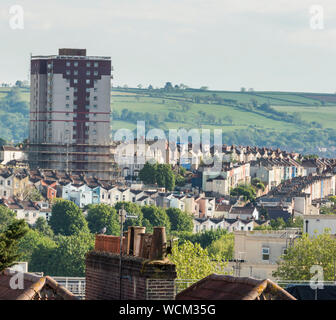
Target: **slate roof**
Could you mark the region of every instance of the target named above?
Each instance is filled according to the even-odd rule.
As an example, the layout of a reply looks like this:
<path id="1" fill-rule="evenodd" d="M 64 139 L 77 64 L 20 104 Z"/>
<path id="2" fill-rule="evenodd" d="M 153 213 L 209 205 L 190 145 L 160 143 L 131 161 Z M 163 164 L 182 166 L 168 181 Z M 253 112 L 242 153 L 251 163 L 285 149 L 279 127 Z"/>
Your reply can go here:
<path id="1" fill-rule="evenodd" d="M 286 210 L 281 207 L 265 207 L 265 210 L 266 208 L 270 220 L 275 220 L 278 218 L 282 218 L 286 221 L 290 219 L 291 218 L 291 214 Z"/>
<path id="2" fill-rule="evenodd" d="M 254 212 L 255 208 L 253 207 L 232 207 L 230 213 L 235 214 L 252 214 Z"/>

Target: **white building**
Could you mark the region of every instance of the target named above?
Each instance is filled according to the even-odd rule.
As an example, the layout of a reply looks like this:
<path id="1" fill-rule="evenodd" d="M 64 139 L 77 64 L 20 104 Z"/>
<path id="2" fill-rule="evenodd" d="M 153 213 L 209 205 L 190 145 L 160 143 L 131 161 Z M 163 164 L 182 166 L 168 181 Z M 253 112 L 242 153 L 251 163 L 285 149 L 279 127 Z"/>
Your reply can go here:
<path id="1" fill-rule="evenodd" d="M 0 164 L 1 164 L 5 165 L 11 161 L 15 160 L 18 161 L 26 160 L 26 158 L 25 154 L 22 150 L 15 147 L 9 146 L 2 146 L 0 149 Z"/>
<path id="2" fill-rule="evenodd" d="M 319 214 L 321 215 L 305 215 L 303 216 L 304 220 L 304 232 L 308 233 L 310 237 L 311 236 L 314 236 L 322 234 L 327 230 L 330 234 L 335 235 L 336 233 L 336 215 L 325 215 Z"/>

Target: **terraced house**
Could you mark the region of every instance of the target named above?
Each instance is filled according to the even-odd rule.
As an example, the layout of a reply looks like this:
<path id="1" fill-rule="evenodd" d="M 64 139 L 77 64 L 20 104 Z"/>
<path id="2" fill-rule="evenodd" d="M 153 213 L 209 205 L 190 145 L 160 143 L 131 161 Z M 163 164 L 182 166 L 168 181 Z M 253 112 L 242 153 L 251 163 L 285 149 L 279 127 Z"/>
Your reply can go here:
<path id="1" fill-rule="evenodd" d="M 223 169 L 219 172 L 211 167 L 204 167 L 203 171 L 202 182 L 202 187 L 203 191 L 207 192 L 211 192 L 215 194 L 224 196 L 230 194 L 230 190 L 236 187 L 241 184 L 249 184 L 251 180 L 250 175 L 250 163 L 227 163 L 223 165 Z"/>

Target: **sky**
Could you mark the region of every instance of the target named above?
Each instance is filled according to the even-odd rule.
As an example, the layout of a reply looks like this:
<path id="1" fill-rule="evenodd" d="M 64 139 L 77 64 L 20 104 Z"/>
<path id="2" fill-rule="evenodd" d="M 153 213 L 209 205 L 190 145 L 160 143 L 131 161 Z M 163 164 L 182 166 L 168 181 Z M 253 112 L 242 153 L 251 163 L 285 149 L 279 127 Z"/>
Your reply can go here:
<path id="1" fill-rule="evenodd" d="M 134 87 L 140 84 L 145 87 L 150 84 L 156 87 L 162 87 L 168 80 L 174 84 L 183 84 L 195 88 L 206 86 L 213 90 L 239 90 L 243 87 L 261 91 L 288 91 L 336 93 L 336 0 L 141 0 L 52 0 L 26 0 L 22 1 L 0 0 L 0 83 L 28 79 L 30 55 L 48 55 L 57 54 L 59 48 L 86 48 L 88 55 L 111 56 L 114 69 L 113 74 L 113 85 Z M 14 14 L 10 8 L 19 4 L 23 10 L 23 29 L 13 29 Z"/>

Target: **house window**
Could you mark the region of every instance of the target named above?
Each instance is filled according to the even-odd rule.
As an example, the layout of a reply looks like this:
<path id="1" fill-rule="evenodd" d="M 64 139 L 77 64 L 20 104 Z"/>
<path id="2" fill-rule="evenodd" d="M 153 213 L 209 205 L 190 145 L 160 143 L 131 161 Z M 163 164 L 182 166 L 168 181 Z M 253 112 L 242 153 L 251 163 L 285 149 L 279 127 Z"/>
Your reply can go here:
<path id="1" fill-rule="evenodd" d="M 67 70 L 66 72 L 66 76 L 67 74 L 69 77 L 70 73 L 70 70 Z"/>
<path id="2" fill-rule="evenodd" d="M 287 248 L 283 248 L 282 250 L 282 254 L 285 255 L 286 255 L 288 251 Z"/>
<path id="3" fill-rule="evenodd" d="M 74 79 L 74 84 L 77 84 L 78 83 L 78 79 Z"/>
<path id="4" fill-rule="evenodd" d="M 88 76 L 92 75 L 91 74 L 90 71 L 87 71 L 86 74 Z"/>
<path id="5" fill-rule="evenodd" d="M 90 82 L 90 79 L 87 79 L 86 81 L 86 85 L 87 83 L 89 86 Z"/>
<path id="6" fill-rule="evenodd" d="M 75 70 L 74 73 L 75 76 L 79 75 L 78 74 L 78 70 Z"/>
<path id="7" fill-rule="evenodd" d="M 6 190 L 5 192 L 4 190 L 4 196 L 8 195 L 7 194 Z"/>
<path id="8" fill-rule="evenodd" d="M 3 180 L 0 180 L 0 185 L 3 185 Z"/>
<path id="9" fill-rule="evenodd" d="M 71 63 L 70 62 L 66 62 L 66 67 L 70 67 Z"/>
<path id="10" fill-rule="evenodd" d="M 241 228 L 242 232 L 244 229 L 243 225 Z"/>
<path id="11" fill-rule="evenodd" d="M 74 62 L 74 67 L 78 67 L 78 62 Z"/>
<path id="12" fill-rule="evenodd" d="M 270 249 L 266 247 L 263 247 L 262 250 L 262 260 L 268 261 L 269 259 L 269 255 Z"/>
<path id="13" fill-rule="evenodd" d="M 7 184 L 9 187 L 10 185 L 10 181 L 8 179 Z"/>
<path id="14" fill-rule="evenodd" d="M 91 66 L 91 63 L 89 62 L 87 62 L 86 66 L 89 67 Z"/>
<path id="15" fill-rule="evenodd" d="M 94 62 L 94 67 L 98 67 L 98 62 Z"/>

